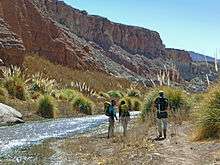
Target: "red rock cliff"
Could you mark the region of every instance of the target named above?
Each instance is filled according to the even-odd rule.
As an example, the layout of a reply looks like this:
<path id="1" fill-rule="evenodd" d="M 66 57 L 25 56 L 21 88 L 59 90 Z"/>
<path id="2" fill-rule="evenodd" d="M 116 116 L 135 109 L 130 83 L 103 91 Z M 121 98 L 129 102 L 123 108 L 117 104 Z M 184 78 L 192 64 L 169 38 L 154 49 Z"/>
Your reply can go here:
<path id="1" fill-rule="evenodd" d="M 176 61 L 183 63 L 188 63 L 192 62 L 192 59 L 189 53 L 189 52 L 183 50 L 168 48 L 166 48 L 166 52 L 168 57 L 169 58 Z"/>
<path id="2" fill-rule="evenodd" d="M 139 54 L 144 55 L 149 58 L 162 57 L 165 53 L 165 47 L 163 44 L 159 34 L 157 32 L 142 28 L 133 26 L 129 26 L 112 22 L 105 18 L 97 16 L 88 15 L 87 12 L 75 9 L 61 1 L 55 0 L 48 1 L 36 0 L 41 2 L 41 7 L 44 6 L 44 9 L 46 11 L 50 14 L 53 19 L 69 28 L 71 31 L 79 36 L 91 41 L 95 42 L 104 48 L 108 50 L 114 44 L 122 48 L 132 54 Z M 42 4 L 44 2 L 43 6 Z"/>
<path id="3" fill-rule="evenodd" d="M 105 18 L 97 16 L 88 15 L 85 11 L 81 11 L 73 8 L 58 0 L 0 0 L 0 16 L 2 20 L 0 32 L 0 54 L 8 64 L 21 64 L 24 56 L 24 51 L 26 47 L 25 53 L 36 53 L 46 58 L 55 63 L 65 65 L 77 69 L 103 71 L 127 78 L 137 78 L 137 80 L 143 79 L 144 80 L 150 76 L 155 77 L 155 73 L 163 67 L 163 65 L 168 64 L 166 60 L 168 57 L 181 62 L 190 62 L 191 60 L 185 51 L 166 49 L 162 42 L 161 38 L 157 32 L 142 28 L 133 26 L 129 26 L 111 22 Z M 6 36 L 4 31 L 8 31 Z M 7 42 L 1 42 L 7 40 Z"/>
<path id="4" fill-rule="evenodd" d="M 11 31 L 9 25 L 1 18 L 1 14 L 0 17 L 0 58 L 3 62 L 4 65 L 18 65 L 20 66 L 22 64 L 24 57 L 25 48 L 21 39 L 21 38 Z M 2 64 L 2 63 L 0 64 L 1 66 Z"/>
<path id="5" fill-rule="evenodd" d="M 84 49 L 84 45 L 74 40 L 74 39 L 68 30 L 59 26 L 56 22 L 42 14 L 42 12 L 35 5 L 32 0 L 1 0 L 0 3 L 1 10 L 1 15 L 6 22 L 10 25 L 12 31 L 21 37 L 27 52 L 36 53 L 47 58 L 52 61 L 56 63 L 66 65 L 74 68 L 83 69 L 87 69 L 100 70 L 101 68 Z"/>

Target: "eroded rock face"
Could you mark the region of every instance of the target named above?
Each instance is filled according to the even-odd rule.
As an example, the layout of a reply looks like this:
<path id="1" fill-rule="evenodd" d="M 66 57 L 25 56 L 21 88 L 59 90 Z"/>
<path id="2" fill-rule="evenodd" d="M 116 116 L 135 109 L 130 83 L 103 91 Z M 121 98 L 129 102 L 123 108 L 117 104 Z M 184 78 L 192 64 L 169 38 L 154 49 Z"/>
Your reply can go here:
<path id="1" fill-rule="evenodd" d="M 0 126 L 5 125 L 9 125 L 13 124 L 24 123 L 24 121 L 22 119 L 22 114 L 16 110 L 4 104 L 0 103 Z"/>
<path id="2" fill-rule="evenodd" d="M 65 28 L 59 25 L 54 21 L 48 17 L 44 16 L 39 9 L 35 6 L 31 0 L 1 0 L 0 4 L 2 8 L 1 12 L 3 17 L 11 27 L 12 31 L 19 35 L 22 39 L 27 53 L 36 53 L 40 55 L 45 57 L 53 62 L 75 68 L 80 69 L 102 70 L 100 64 L 96 63 L 92 56 L 87 52 L 89 51 L 83 49 L 85 45 L 83 45 L 76 39 L 75 41 L 75 36 L 71 33 Z"/>
<path id="3" fill-rule="evenodd" d="M 192 60 L 189 53 L 183 50 L 171 49 L 166 49 L 162 42 L 159 33 L 146 29 L 138 27 L 125 25 L 114 23 L 103 17 L 88 15 L 87 12 L 75 9 L 58 0 L 0 0 L 0 32 L 0 54 L 4 61 L 10 64 L 21 64 L 24 56 L 24 50 L 26 54 L 34 53 L 44 57 L 55 63 L 67 66 L 76 69 L 84 70 L 101 71 L 125 78 L 138 81 L 155 80 L 160 72 L 170 71 L 171 80 L 174 79 L 189 80 L 198 75 L 197 71 L 192 65 Z M 172 69 L 175 64 L 175 70 Z"/>
<path id="4" fill-rule="evenodd" d="M 46 11 L 50 14 L 53 19 L 69 28 L 71 31 L 81 37 L 83 37 L 88 40 L 92 41 L 102 46 L 103 48 L 108 50 L 112 45 L 116 45 L 122 48 L 132 54 L 140 54 L 145 56 L 149 58 L 161 57 L 165 55 L 165 47 L 163 44 L 159 34 L 157 32 L 142 28 L 133 26 L 129 26 L 112 22 L 105 18 L 97 16 L 89 15 L 85 11 L 81 11 L 73 8 L 67 5 L 63 2 L 56 0 L 48 1 L 45 4 Z"/>
<path id="5" fill-rule="evenodd" d="M 168 58 L 170 58 L 170 59 L 184 63 L 188 63 L 192 62 L 192 59 L 190 53 L 186 51 L 177 49 L 167 48 L 166 49 L 166 50 Z"/>
<path id="6" fill-rule="evenodd" d="M 0 65 L 4 64 L 5 65 L 18 65 L 20 66 L 22 64 L 24 57 L 25 48 L 22 41 L 20 37 L 11 31 L 9 26 L 0 16 L 0 58 L 2 61 L 0 64 Z"/>

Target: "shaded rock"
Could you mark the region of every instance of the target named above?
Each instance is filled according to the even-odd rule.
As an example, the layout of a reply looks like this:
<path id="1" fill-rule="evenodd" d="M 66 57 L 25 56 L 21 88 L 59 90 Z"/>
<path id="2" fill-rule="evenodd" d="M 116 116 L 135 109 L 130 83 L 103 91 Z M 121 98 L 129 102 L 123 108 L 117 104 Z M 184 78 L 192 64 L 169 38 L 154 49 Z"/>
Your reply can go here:
<path id="1" fill-rule="evenodd" d="M 22 119 L 22 114 L 13 108 L 1 103 L 0 104 L 0 126 L 5 125 L 9 125 L 13 124 L 24 123 L 24 121 Z"/>
<path id="2" fill-rule="evenodd" d="M 18 65 L 20 66 L 22 64 L 24 57 L 25 48 L 23 44 L 23 42 L 20 37 L 13 32 L 11 30 L 9 26 L 0 16 L 0 54 L 1 64 L 10 65 Z"/>

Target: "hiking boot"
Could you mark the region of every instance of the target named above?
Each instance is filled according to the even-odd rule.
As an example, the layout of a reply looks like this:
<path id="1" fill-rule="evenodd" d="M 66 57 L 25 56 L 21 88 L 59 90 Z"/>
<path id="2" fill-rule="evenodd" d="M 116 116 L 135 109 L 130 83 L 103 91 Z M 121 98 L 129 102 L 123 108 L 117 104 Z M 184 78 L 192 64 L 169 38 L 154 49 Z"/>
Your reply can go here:
<path id="1" fill-rule="evenodd" d="M 163 130 L 164 139 L 166 139 L 166 129 Z"/>
<path id="2" fill-rule="evenodd" d="M 160 140 L 162 137 L 162 133 L 158 133 L 160 134 L 154 139 L 156 140 Z"/>

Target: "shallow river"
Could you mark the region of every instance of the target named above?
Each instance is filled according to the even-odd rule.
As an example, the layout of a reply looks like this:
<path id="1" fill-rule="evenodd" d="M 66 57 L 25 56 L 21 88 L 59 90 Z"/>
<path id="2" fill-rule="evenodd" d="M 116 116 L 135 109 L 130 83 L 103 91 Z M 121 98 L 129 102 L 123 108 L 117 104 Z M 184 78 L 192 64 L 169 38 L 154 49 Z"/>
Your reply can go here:
<path id="1" fill-rule="evenodd" d="M 74 136 L 79 135 L 95 132 L 95 130 L 100 129 L 108 123 L 108 118 L 104 115 L 99 115 L 95 116 L 90 116 L 78 118 L 73 118 L 42 121 L 40 122 L 28 122 L 23 124 L 12 126 L 0 127 L 0 165 L 3 160 L 14 159 L 18 159 L 19 155 L 17 151 L 23 150 L 22 151 L 30 149 L 30 147 L 38 145 L 42 145 L 46 141 L 49 139 L 55 141 L 61 139 L 65 139 L 70 138 Z M 132 117 L 135 117 L 140 113 L 136 112 L 132 112 Z M 105 132 L 106 130 L 106 126 L 102 131 Z"/>

